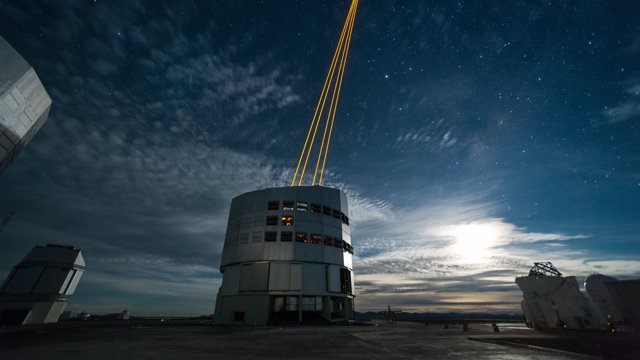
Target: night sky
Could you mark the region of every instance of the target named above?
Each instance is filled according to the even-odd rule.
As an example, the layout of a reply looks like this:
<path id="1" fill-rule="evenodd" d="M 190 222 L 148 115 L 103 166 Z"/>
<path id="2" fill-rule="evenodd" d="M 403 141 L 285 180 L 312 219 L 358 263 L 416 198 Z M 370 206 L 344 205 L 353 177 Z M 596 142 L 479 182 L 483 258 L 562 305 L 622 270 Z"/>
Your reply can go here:
<path id="1" fill-rule="evenodd" d="M 343 189 L 349 195 L 357 310 L 380 310 L 388 305 L 407 311 L 519 311 L 520 294 L 513 277 L 526 274 L 534 261 L 551 261 L 564 274 L 583 278 L 595 271 L 624 280 L 640 276 L 640 5 L 634 1 L 360 1 L 325 177 L 325 185 Z M 0 179 L 0 215 L 14 213 L 0 231 L 0 275 L 2 279 L 34 244 L 70 244 L 82 249 L 88 268 L 68 308 L 75 311 L 113 312 L 127 309 L 135 314 L 212 314 L 221 276 L 218 269 L 231 198 L 258 188 L 288 186 L 349 5 L 346 1 L 230 1 L 226 2 L 54 1 L 0 0 L 0 34 L 32 64 L 54 101 L 48 122 Z"/>

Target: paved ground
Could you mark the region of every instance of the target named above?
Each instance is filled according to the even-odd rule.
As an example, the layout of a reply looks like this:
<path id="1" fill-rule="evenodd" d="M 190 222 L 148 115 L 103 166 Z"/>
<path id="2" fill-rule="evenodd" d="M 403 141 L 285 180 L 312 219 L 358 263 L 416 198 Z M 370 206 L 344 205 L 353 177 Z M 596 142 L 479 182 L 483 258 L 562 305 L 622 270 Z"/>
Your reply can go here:
<path id="1" fill-rule="evenodd" d="M 461 326 L 451 326 L 447 330 L 441 325 L 427 325 L 416 323 L 402 323 L 390 324 L 378 323 L 374 326 L 310 326 L 279 328 L 251 328 L 200 326 L 186 326 L 114 327 L 94 326 L 12 333 L 0 333 L 0 359 L 114 359 L 118 360 L 129 359 L 307 359 L 415 359 L 434 358 L 499 359 L 565 359 L 586 358 L 577 354 L 527 347 L 526 343 L 514 339 L 537 341 L 537 347 L 547 339 L 559 340 L 556 336 L 541 335 L 523 327 L 503 325 L 499 334 L 493 333 L 489 324 L 471 324 L 468 332 L 463 332 Z M 505 339 L 513 341 L 505 346 Z"/>

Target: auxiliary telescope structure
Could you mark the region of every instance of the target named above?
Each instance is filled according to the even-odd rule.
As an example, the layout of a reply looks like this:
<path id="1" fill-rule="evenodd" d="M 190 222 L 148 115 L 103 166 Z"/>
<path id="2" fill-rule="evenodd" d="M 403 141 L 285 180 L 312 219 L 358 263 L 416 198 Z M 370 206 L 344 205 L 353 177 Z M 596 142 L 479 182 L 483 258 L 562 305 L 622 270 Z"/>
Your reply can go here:
<path id="1" fill-rule="evenodd" d="M 0 174 L 12 163 L 16 157 L 26 146 L 47 120 L 52 102 L 43 85 L 32 67 L 4 38 L 0 37 Z"/>
<path id="2" fill-rule="evenodd" d="M 521 302 L 521 306 L 526 319 L 527 325 L 536 329 L 583 329 L 606 330 L 608 326 L 606 319 L 595 306 L 581 291 L 575 276 L 564 276 L 549 262 L 535 263 L 527 276 L 518 277 L 514 280 L 522 291 L 524 298 Z"/>
<path id="3" fill-rule="evenodd" d="M 322 186 L 327 157 L 343 80 L 358 2 L 353 0 L 351 4 L 300 155 L 289 187 L 263 189 L 239 195 L 232 200 L 220 267 L 223 280 L 217 296 L 214 320 L 215 324 L 236 324 L 261 325 L 287 322 L 320 323 L 347 321 L 353 314 L 355 293 L 352 266 L 353 249 L 350 234 L 347 197 L 342 190 Z M 304 185 L 305 175 L 312 180 L 309 187 Z"/>
<path id="4" fill-rule="evenodd" d="M 45 246 L 35 246 L 20 263 L 15 266 L 0 287 L 0 327 L 57 322 L 67 304 L 67 300 L 73 295 L 85 269 L 85 262 L 80 250 L 71 246 L 53 245 L 49 244 Z"/>

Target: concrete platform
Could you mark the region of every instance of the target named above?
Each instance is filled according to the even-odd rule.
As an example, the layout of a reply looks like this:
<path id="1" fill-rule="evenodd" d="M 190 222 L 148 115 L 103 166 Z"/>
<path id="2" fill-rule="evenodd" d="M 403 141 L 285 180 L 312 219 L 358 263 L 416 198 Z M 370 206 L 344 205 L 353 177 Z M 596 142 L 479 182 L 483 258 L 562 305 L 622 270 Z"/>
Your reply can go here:
<path id="1" fill-rule="evenodd" d="M 463 331 L 461 325 L 453 325 L 445 330 L 442 325 L 401 322 L 394 324 L 375 323 L 369 326 L 309 326 L 278 328 L 229 327 L 200 325 L 134 325 L 129 328 L 125 322 L 100 325 L 89 322 L 69 326 L 34 329 L 27 331 L 0 333 L 0 359 L 176 359 L 310 359 L 420 359 L 424 358 L 499 359 L 583 359 L 588 356 L 540 346 L 544 339 L 562 339 L 554 335 L 542 335 L 522 326 L 500 325 L 501 333 L 493 333 L 490 324 L 472 324 L 467 332 Z M 509 339 L 527 339 L 538 343 L 535 347 L 524 344 L 517 346 L 506 346 L 500 342 Z M 634 358 L 633 351 L 638 349 L 631 348 L 626 355 L 621 353 L 621 358 Z"/>

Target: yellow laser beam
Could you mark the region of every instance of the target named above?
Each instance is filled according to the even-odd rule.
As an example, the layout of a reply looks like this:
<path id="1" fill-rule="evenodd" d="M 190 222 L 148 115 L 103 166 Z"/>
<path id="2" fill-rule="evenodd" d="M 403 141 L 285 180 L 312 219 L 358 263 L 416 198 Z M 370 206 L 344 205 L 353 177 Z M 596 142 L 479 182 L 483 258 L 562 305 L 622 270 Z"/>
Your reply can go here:
<path id="1" fill-rule="evenodd" d="M 300 154 L 291 184 L 293 187 L 297 183 L 298 186 L 302 185 L 309 159 L 316 141 L 319 126 L 324 114 L 327 99 L 330 91 L 331 93 L 331 98 L 325 120 L 324 128 L 317 157 L 312 181 L 312 185 L 316 185 L 316 180 L 319 176 L 318 186 L 322 184 L 324 172 L 338 104 L 352 35 L 354 26 L 358 0 L 353 0 L 350 7 L 338 41 L 323 87 L 308 130 L 302 150 Z"/>
<path id="2" fill-rule="evenodd" d="M 305 143 L 301 152 L 297 167 L 291 185 L 293 186 L 297 177 L 303 157 L 305 158 L 298 184 L 301 185 L 304 177 L 304 175 L 310 154 L 311 154 L 317 131 L 318 126 L 323 113 L 327 95 L 333 80 L 333 76 L 340 52 L 344 42 L 345 35 L 347 34 L 348 22 L 345 22 L 340 37 L 339 41 L 333 56 L 329 71 L 325 80 L 321 94 L 312 119 Z M 350 9 L 348 17 L 352 14 Z M 310 135 L 313 130 L 313 134 L 311 137 Z M 310 138 L 312 142 L 308 142 Z"/>
<path id="3" fill-rule="evenodd" d="M 338 93 L 336 97 L 335 105 L 333 109 L 333 113 L 331 117 L 331 122 L 329 130 L 329 134 L 327 139 L 327 143 L 325 147 L 325 152 L 323 157 L 323 161 L 320 173 L 320 176 L 318 184 L 322 185 L 324 171 L 326 164 L 327 157 L 334 123 L 335 119 L 336 112 L 339 100 L 341 88 L 344 76 L 344 72 L 346 67 L 346 62 L 348 55 L 351 38 L 355 17 L 355 10 L 354 15 L 352 19 L 351 25 L 349 30 L 350 32 L 347 38 L 347 43 L 342 65 L 341 70 L 339 74 L 339 78 Z"/>

